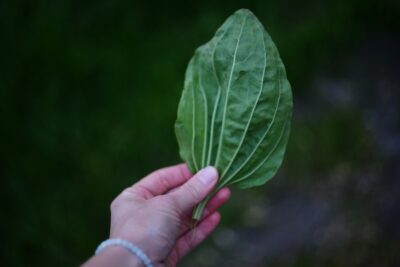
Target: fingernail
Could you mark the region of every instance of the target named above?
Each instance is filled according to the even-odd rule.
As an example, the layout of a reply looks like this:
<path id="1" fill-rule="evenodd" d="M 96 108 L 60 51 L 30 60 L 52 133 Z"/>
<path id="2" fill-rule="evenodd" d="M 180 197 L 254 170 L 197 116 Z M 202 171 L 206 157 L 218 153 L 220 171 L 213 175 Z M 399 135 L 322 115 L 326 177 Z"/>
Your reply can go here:
<path id="1" fill-rule="evenodd" d="M 218 175 L 218 174 L 215 168 L 213 167 L 207 167 L 203 169 L 198 173 L 198 176 L 201 182 L 207 185 L 212 183 L 217 179 Z"/>

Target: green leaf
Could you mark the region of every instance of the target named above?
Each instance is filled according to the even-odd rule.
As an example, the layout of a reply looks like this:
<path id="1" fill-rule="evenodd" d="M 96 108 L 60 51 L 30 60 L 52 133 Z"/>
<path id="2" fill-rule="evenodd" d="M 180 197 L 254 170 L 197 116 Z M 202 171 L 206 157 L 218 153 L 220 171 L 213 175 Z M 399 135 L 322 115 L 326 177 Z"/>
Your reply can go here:
<path id="1" fill-rule="evenodd" d="M 187 69 L 182 97 L 179 104 L 175 130 L 180 150 L 180 156 L 194 173 L 207 166 L 211 165 L 216 167 L 220 175 L 217 186 L 210 196 L 197 207 L 194 214 L 194 219 L 199 219 L 208 200 L 216 191 L 224 186 L 232 184 L 245 188 L 262 185 L 274 176 L 282 162 L 290 130 L 290 124 L 292 113 L 292 94 L 285 70 L 277 49 L 271 38 L 254 14 L 248 10 L 240 9 L 228 18 L 209 42 L 199 47 L 190 61 Z"/>

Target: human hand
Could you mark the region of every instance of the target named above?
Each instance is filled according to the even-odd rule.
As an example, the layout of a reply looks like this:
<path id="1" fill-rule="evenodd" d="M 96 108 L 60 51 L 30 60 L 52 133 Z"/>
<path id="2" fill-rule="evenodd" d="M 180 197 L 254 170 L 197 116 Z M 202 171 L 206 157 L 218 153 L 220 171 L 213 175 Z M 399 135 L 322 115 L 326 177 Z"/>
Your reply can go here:
<path id="1" fill-rule="evenodd" d="M 132 186 L 124 190 L 111 204 L 111 223 L 110 238 L 120 238 L 128 240 L 142 249 L 155 266 L 175 266 L 179 260 L 204 240 L 216 227 L 220 220 L 220 215 L 216 210 L 230 198 L 230 190 L 226 187 L 217 192 L 207 205 L 202 218 L 197 223 L 193 229 L 194 222 L 191 218 L 193 208 L 210 192 L 215 185 L 219 175 L 214 167 L 207 167 L 193 176 L 185 164 L 180 164 L 174 166 L 161 169 L 150 174 Z"/>

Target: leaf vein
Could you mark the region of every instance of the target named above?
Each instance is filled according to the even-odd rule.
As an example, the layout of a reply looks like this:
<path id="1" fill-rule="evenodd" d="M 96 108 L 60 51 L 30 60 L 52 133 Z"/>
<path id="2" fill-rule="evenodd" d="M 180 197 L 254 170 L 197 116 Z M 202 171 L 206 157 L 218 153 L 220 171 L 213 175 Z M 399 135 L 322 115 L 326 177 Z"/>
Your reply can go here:
<path id="1" fill-rule="evenodd" d="M 285 133 L 288 120 L 286 120 L 283 128 L 279 138 L 272 150 L 270 151 L 266 157 L 266 158 L 263 159 L 258 166 L 253 169 L 252 171 L 238 179 L 233 182 L 236 183 L 237 183 L 243 180 L 244 180 L 255 172 L 262 166 L 265 164 L 265 163 L 276 149 L 280 143 L 284 134 Z M 287 116 L 288 118 L 288 115 Z"/>
<path id="2" fill-rule="evenodd" d="M 196 170 L 197 171 L 199 170 L 195 155 L 195 121 L 196 115 L 195 117 L 196 112 L 195 103 L 195 97 L 194 88 L 192 85 L 192 150 L 191 148 L 193 162 Z"/>
<path id="3" fill-rule="evenodd" d="M 222 171 L 221 180 L 222 180 L 225 175 L 228 171 L 230 167 L 235 159 L 239 151 L 243 144 L 245 138 L 248 132 L 249 127 L 254 115 L 254 112 L 259 102 L 261 94 L 263 90 L 263 89 L 265 74 L 267 59 L 266 53 L 265 42 L 263 36 L 262 27 L 261 29 L 261 36 L 263 40 L 262 39 L 264 53 L 263 54 L 265 57 L 263 70 L 263 74 L 261 79 L 261 83 L 258 95 L 251 112 L 249 119 L 247 123 L 243 134 L 239 144 L 235 152 L 230 161 L 223 172 Z"/>
<path id="4" fill-rule="evenodd" d="M 247 17 L 247 15 L 243 20 L 242 26 L 238 36 L 237 44 L 236 44 L 234 56 L 231 69 L 230 76 L 228 81 L 227 90 L 226 94 L 222 120 L 221 130 L 220 135 L 216 159 L 215 166 L 218 166 L 219 161 L 222 147 L 222 140 L 225 127 L 226 115 L 227 106 L 230 92 L 233 73 L 236 61 L 237 53 L 243 30 Z"/>
<path id="5" fill-rule="evenodd" d="M 202 155 L 202 168 L 206 167 L 205 164 L 205 160 L 207 144 L 207 140 L 208 124 L 208 105 L 207 100 L 204 89 L 202 83 L 202 77 L 201 68 L 199 68 L 199 87 L 200 87 L 204 102 L 205 107 L 204 118 L 205 121 L 203 122 L 205 123 L 204 130 L 203 150 Z"/>
<path id="6" fill-rule="evenodd" d="M 216 49 L 218 44 L 224 36 L 227 30 L 220 36 L 220 37 L 215 44 L 213 51 L 211 54 L 211 60 L 213 69 L 213 73 L 218 85 L 218 91 L 216 99 L 213 110 L 213 112 L 210 124 L 211 127 L 210 132 L 210 137 L 208 154 L 207 161 L 207 166 L 210 165 L 211 159 L 213 141 L 214 129 L 216 112 L 217 110 L 220 97 L 221 93 L 221 88 L 220 83 L 218 77 L 216 73 L 215 63 L 215 59 L 214 58 Z M 228 29 L 232 23 L 232 21 L 227 28 Z"/>
<path id="7" fill-rule="evenodd" d="M 278 83 L 279 93 L 276 106 L 275 109 L 273 118 L 269 126 L 264 134 L 251 153 L 247 158 L 235 172 L 225 180 L 225 184 L 229 182 L 247 163 L 252 157 L 259 147 L 261 143 L 262 143 L 269 132 L 275 120 L 278 108 L 279 108 L 280 101 L 282 92 L 281 93 L 280 74 L 280 69 L 278 66 Z M 275 58 L 276 60 L 276 55 Z"/>

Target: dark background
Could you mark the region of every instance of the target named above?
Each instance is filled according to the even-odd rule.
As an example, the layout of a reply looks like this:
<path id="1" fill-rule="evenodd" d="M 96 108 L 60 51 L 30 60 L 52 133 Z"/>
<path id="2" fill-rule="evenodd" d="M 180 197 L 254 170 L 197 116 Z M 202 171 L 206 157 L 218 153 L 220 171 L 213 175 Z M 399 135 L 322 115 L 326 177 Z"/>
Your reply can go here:
<path id="1" fill-rule="evenodd" d="M 92 254 L 97 244 L 107 237 L 109 224 L 109 203 L 120 191 L 154 169 L 180 162 L 173 127 L 186 66 L 196 47 L 208 41 L 226 18 L 236 10 L 243 7 L 251 9 L 265 26 L 279 49 L 293 89 L 295 109 L 291 135 L 284 163 L 276 178 L 263 187 L 239 192 L 235 190 L 231 201 L 222 209 L 223 219 L 221 227 L 207 242 L 188 257 L 180 266 L 399 266 L 400 236 L 400 91 L 400 1 L 337 0 L 333 1 L 159 1 L 70 1 L 66 0 L 4 1 L 0 2 L 0 141 L 1 209 L 0 214 L 1 266 L 73 266 L 81 263 Z"/>

